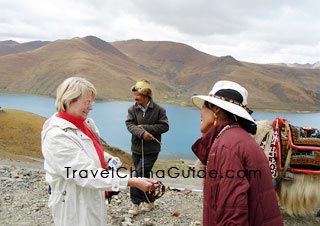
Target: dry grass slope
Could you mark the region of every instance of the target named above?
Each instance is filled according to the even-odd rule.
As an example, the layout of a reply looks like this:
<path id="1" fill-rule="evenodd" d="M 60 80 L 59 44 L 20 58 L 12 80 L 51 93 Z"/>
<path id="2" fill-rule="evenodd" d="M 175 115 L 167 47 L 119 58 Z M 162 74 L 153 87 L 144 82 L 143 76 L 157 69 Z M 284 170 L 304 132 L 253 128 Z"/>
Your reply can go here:
<path id="1" fill-rule="evenodd" d="M 17 110 L 6 109 L 2 112 L 0 112 L 0 150 L 4 155 L 4 152 L 10 154 L 27 156 L 32 157 L 41 158 L 42 156 L 40 149 L 40 134 L 42 126 L 46 118 L 30 113 Z"/>

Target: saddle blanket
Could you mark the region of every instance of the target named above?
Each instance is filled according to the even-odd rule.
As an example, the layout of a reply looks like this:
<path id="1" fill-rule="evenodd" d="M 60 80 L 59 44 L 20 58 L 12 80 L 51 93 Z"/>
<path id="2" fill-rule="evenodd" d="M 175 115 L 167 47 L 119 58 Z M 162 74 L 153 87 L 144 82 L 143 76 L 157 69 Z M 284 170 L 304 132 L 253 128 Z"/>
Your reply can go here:
<path id="1" fill-rule="evenodd" d="M 292 136 L 292 143 L 298 146 L 315 146 L 320 147 L 320 132 L 318 129 L 307 127 L 298 127 L 290 125 L 290 128 Z"/>
<path id="2" fill-rule="evenodd" d="M 291 135 L 292 135 L 291 139 L 293 144 L 298 148 L 292 148 L 292 154 L 290 164 L 290 168 L 316 170 L 320 170 L 320 133 L 318 129 L 311 128 L 307 127 L 298 127 L 290 125 Z M 287 143 L 289 142 L 288 138 L 288 134 L 281 134 L 281 149 L 282 147 L 281 154 L 281 166 L 284 166 L 288 150 L 287 149 Z M 314 151 L 312 148 L 309 147 L 314 147 Z M 303 149 L 307 147 L 309 149 Z"/>

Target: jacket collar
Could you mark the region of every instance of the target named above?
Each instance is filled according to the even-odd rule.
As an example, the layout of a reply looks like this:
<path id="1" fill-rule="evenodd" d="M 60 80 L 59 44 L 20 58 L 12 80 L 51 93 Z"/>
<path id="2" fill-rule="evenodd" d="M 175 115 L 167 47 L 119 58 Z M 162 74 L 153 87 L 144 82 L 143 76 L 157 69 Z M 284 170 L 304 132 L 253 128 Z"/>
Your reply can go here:
<path id="1" fill-rule="evenodd" d="M 50 118 L 46 120 L 43 126 L 41 134 L 42 137 L 46 136 L 47 132 L 52 129 L 56 127 L 66 131 L 66 130 L 70 129 L 75 130 L 77 134 L 82 134 L 84 133 L 73 124 L 66 120 L 56 116 L 56 112 L 55 114 L 50 117 Z M 100 140 L 100 137 L 99 132 L 95 126 L 95 125 L 94 121 L 90 118 L 85 119 L 85 123 L 87 127 L 93 134 L 96 138 L 98 140 Z M 85 135 L 84 137 L 87 139 L 91 139 L 89 137 Z"/>
<path id="2" fill-rule="evenodd" d="M 195 153 L 201 151 L 202 153 L 206 153 L 206 159 L 210 151 L 212 145 L 215 139 L 223 128 L 228 125 L 234 124 L 236 122 L 233 120 L 228 120 L 217 123 L 214 127 L 213 125 L 207 133 L 206 133 L 200 138 L 192 145 L 192 149 Z"/>
<path id="3" fill-rule="evenodd" d="M 150 97 L 149 101 L 150 101 L 148 108 L 153 108 L 154 107 L 154 103 L 152 98 Z M 135 104 L 135 108 L 139 109 L 139 106 L 136 102 Z"/>
<path id="4" fill-rule="evenodd" d="M 56 116 L 56 114 L 54 114 L 50 119 L 50 125 L 53 126 L 57 126 L 61 128 L 62 129 L 69 129 L 67 128 L 73 129 L 77 129 L 77 127 L 72 123 L 67 120 L 64 119 Z"/>
<path id="5" fill-rule="evenodd" d="M 77 129 L 77 127 L 73 124 L 70 122 L 66 120 L 56 116 L 56 113 L 50 117 L 45 123 L 43 127 L 43 130 L 45 130 L 55 126 L 60 128 L 64 130 L 65 129 Z M 94 124 L 92 119 L 91 118 L 87 118 L 85 121 L 85 122 L 89 129 L 92 129 L 93 125 Z M 95 129 L 94 132 L 96 132 Z"/>

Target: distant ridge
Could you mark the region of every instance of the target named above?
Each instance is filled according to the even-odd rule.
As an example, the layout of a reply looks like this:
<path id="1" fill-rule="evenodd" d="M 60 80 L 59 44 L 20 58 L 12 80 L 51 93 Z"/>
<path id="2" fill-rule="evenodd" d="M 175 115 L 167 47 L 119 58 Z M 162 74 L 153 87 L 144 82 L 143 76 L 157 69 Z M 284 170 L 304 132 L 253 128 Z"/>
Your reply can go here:
<path id="1" fill-rule="evenodd" d="M 318 61 L 313 64 L 308 63 L 304 64 L 293 63 L 293 64 L 282 63 L 274 64 L 273 65 L 285 66 L 288 67 L 298 68 L 311 69 L 315 69 L 320 68 L 320 61 Z"/>
<path id="2" fill-rule="evenodd" d="M 87 37 L 45 42 L 39 41 L 19 44 L 12 40 L 0 42 L 0 48 L 19 47 L 19 52 L 0 56 L 0 92 L 55 96 L 57 86 L 66 78 L 72 76 L 80 76 L 85 77 L 95 85 L 98 91 L 98 99 L 111 101 L 116 100 L 132 100 L 130 88 L 137 80 L 144 78 L 150 80 L 153 86 L 155 99 L 162 103 L 171 103 L 186 106 L 191 106 L 190 97 L 196 93 L 207 94 L 215 82 L 222 79 L 237 81 L 249 90 L 249 107 L 258 110 L 283 111 L 320 111 L 320 70 L 289 67 L 269 64 L 257 64 L 239 61 L 231 56 L 216 57 L 202 52 L 186 44 L 167 41 L 145 41 L 136 39 L 109 43 L 95 36 L 85 36 Z"/>
<path id="3" fill-rule="evenodd" d="M 107 53 L 109 52 L 114 54 L 116 56 L 125 60 L 129 60 L 128 57 L 121 52 L 112 45 L 94 36 L 86 36 L 88 37 L 84 37 L 83 40 L 93 47 L 102 52 Z"/>
<path id="4" fill-rule="evenodd" d="M 11 47 L 11 46 L 19 44 L 18 42 L 11 40 L 7 40 L 3 41 L 0 41 L 0 46 L 2 46 L 2 45 Z"/>
<path id="5" fill-rule="evenodd" d="M 0 41 L 0 56 L 16 53 L 24 52 L 34 50 L 41 47 L 46 45 L 52 42 L 47 41 L 34 41 L 20 44 L 20 43 L 10 40 L 6 40 L 8 41 Z"/>

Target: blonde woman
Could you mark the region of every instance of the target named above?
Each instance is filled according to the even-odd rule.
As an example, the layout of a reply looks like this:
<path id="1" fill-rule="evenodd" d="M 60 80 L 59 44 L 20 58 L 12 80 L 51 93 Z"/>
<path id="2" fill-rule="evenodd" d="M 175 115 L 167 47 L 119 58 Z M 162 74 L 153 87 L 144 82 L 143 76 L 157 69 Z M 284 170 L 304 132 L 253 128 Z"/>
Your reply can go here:
<path id="1" fill-rule="evenodd" d="M 72 225 L 91 226 L 105 226 L 105 198 L 104 191 L 109 190 L 117 191 L 128 186 L 134 186 L 144 191 L 148 191 L 153 188 L 153 184 L 157 181 L 145 178 L 128 178 L 128 176 L 117 172 L 112 174 L 110 171 L 106 170 L 110 159 L 119 160 L 104 152 L 100 143 L 98 130 L 92 119 L 88 118 L 89 112 L 93 109 L 93 105 L 96 94 L 96 89 L 90 82 L 83 78 L 76 77 L 72 77 L 67 79 L 58 87 L 56 101 L 55 105 L 57 112 L 44 123 L 41 135 L 42 147 L 42 151 L 44 158 L 44 167 L 46 174 L 45 178 L 51 188 L 51 192 L 48 204 L 52 212 L 53 219 L 56 226 L 68 226 Z"/>

